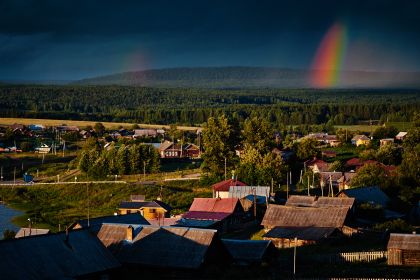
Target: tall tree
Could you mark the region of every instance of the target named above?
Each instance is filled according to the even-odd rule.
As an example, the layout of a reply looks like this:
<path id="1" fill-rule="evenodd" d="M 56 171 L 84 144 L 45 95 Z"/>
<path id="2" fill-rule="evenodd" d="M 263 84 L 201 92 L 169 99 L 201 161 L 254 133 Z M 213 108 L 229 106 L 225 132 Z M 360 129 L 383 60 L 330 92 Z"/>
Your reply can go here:
<path id="1" fill-rule="evenodd" d="M 236 135 L 234 129 L 225 115 L 222 115 L 217 118 L 210 117 L 203 132 L 203 142 L 205 151 L 203 155 L 204 162 L 203 163 L 203 170 L 210 172 L 211 175 L 218 177 L 223 177 L 225 169 L 224 165 L 226 164 L 227 171 L 231 170 L 234 165 L 234 157 L 235 153 L 234 150 L 237 139 L 234 139 Z"/>

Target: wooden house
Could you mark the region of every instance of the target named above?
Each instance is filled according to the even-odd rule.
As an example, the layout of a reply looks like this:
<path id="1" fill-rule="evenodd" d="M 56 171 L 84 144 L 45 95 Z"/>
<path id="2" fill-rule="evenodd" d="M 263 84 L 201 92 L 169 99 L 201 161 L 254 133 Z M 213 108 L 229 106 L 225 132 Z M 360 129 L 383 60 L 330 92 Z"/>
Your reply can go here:
<path id="1" fill-rule="evenodd" d="M 199 146 L 198 146 L 194 144 L 187 144 L 183 146 L 184 152 L 184 156 L 190 158 L 199 158 L 201 155 Z"/>
<path id="2" fill-rule="evenodd" d="M 165 227 L 132 225 L 104 224 L 98 234 L 98 237 L 102 242 L 122 264 L 133 266 L 139 266 L 164 268 L 179 269 L 197 269 L 208 263 L 222 263 L 229 258 L 229 254 L 221 243 L 220 239 L 218 239 L 216 230 L 203 229 L 180 227 Z"/>
<path id="3" fill-rule="evenodd" d="M 152 201 L 125 201 L 121 202 L 118 208 L 119 214 L 123 215 L 131 213 L 139 213 L 148 220 L 166 218 L 170 218 L 170 214 L 172 207 L 163 202 L 158 200 L 154 200 Z"/>
<path id="4" fill-rule="evenodd" d="M 370 144 L 370 138 L 365 135 L 355 135 L 351 140 L 351 142 L 352 144 L 357 146 L 364 145 L 366 146 Z"/>
<path id="5" fill-rule="evenodd" d="M 399 132 L 395 137 L 395 139 L 399 141 L 403 141 L 406 137 L 408 133 L 406 132 Z"/>
<path id="6" fill-rule="evenodd" d="M 178 222 L 178 226 L 192 227 L 217 229 L 221 233 L 227 232 L 235 228 L 243 222 L 245 215 L 244 210 L 238 198 L 195 198 L 188 212 L 186 212 Z"/>
<path id="7" fill-rule="evenodd" d="M 331 158 L 335 158 L 337 155 L 338 154 L 334 151 L 329 150 L 326 150 L 322 151 L 322 156 L 324 157 Z"/>
<path id="8" fill-rule="evenodd" d="M 420 234 L 397 234 L 391 233 L 390 236 L 387 247 L 388 255 L 388 265 L 409 266 L 420 266 Z"/>
<path id="9" fill-rule="evenodd" d="M 321 172 L 328 171 L 328 163 L 322 160 L 320 160 L 315 157 L 314 159 L 305 161 L 304 163 L 305 171 L 307 167 L 315 173 Z"/>
<path id="10" fill-rule="evenodd" d="M 92 232 L 96 234 L 104 223 L 127 224 L 132 223 L 145 225 L 149 225 L 148 221 L 144 217 L 138 213 L 133 213 L 131 214 L 121 215 L 105 216 L 87 219 L 82 219 L 75 222 L 68 228 L 73 229 L 78 229 L 82 228 L 84 229 L 88 228 Z"/>
<path id="11" fill-rule="evenodd" d="M 261 224 L 265 227 L 266 233 L 264 239 L 270 240 L 278 247 L 282 248 L 294 246 L 295 236 L 297 240 L 296 246 L 310 244 L 314 244 L 335 236 L 339 236 L 343 234 L 347 234 L 352 232 L 351 228 L 345 226 L 345 222 L 348 217 L 350 210 L 348 206 L 326 207 L 302 207 L 275 205 L 271 204 L 268 208 Z"/>
<path id="12" fill-rule="evenodd" d="M 343 190 L 348 189 L 351 187 L 351 182 L 354 177 L 357 173 L 355 172 L 344 172 L 342 177 L 337 180 L 339 189 L 339 191 Z"/>
<path id="13" fill-rule="evenodd" d="M 383 138 L 385 139 L 380 139 L 380 147 L 382 147 L 386 145 L 392 145 L 394 142 L 394 138 Z"/>
<path id="14" fill-rule="evenodd" d="M 153 137 L 156 137 L 158 134 L 156 129 L 135 129 L 134 132 L 133 138 Z"/>
<path id="15" fill-rule="evenodd" d="M 231 186 L 246 186 L 248 185 L 244 183 L 235 179 L 229 179 L 217 183 L 213 185 L 212 184 L 213 194 L 213 198 L 228 198 L 229 196 L 229 190 Z"/>
<path id="16" fill-rule="evenodd" d="M 162 143 L 159 148 L 160 157 L 163 158 L 181 158 L 185 157 L 185 152 L 184 154 L 183 146 L 180 144 L 168 141 L 166 141 Z"/>
<path id="17" fill-rule="evenodd" d="M 82 278 L 89 279 L 108 279 L 110 273 L 120 268 L 120 264 L 117 260 L 103 245 L 97 237 L 86 230 L 77 230 L 73 231 L 63 232 L 53 234 L 39 235 L 9 240 L 4 240 L 0 241 L 0 263 L 1 279 L 78 279 Z"/>
<path id="18" fill-rule="evenodd" d="M 382 207 L 382 208 L 386 208 L 390 201 L 390 199 L 379 187 L 375 186 L 369 187 L 363 187 L 347 189 L 341 191 L 336 195 L 339 197 L 345 197 L 354 198 L 357 204 L 368 203 L 374 205 L 378 205 Z"/>

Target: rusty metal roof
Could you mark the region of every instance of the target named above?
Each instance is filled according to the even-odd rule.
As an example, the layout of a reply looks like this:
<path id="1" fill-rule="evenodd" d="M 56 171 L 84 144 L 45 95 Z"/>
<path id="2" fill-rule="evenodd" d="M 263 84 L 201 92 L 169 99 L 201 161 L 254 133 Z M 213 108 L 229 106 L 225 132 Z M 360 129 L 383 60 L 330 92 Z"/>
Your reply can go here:
<path id="1" fill-rule="evenodd" d="M 208 212 L 228 213 L 232 214 L 235 210 L 236 206 L 239 202 L 239 198 L 194 198 L 194 200 L 189 210 L 189 211 Z"/>
<path id="2" fill-rule="evenodd" d="M 420 234 L 399 234 L 391 233 L 387 248 L 390 249 L 396 249 L 407 250 L 420 251 Z"/>
<path id="3" fill-rule="evenodd" d="M 97 273 L 119 267 L 120 265 L 113 255 L 105 248 L 95 235 L 86 230 L 75 230 L 69 232 L 68 239 L 66 239 L 66 233 L 63 232 L 55 234 L 39 235 L 9 240 L 0 241 L 0 268 L 1 274 L 0 278 L 5 279 L 73 279 L 85 275 Z"/>
<path id="4" fill-rule="evenodd" d="M 228 213 L 214 212 L 192 211 L 188 211 L 190 212 L 186 212 L 183 216 L 184 219 L 188 219 L 205 220 L 209 220 L 220 221 L 226 218 L 232 214 Z"/>
<path id="5" fill-rule="evenodd" d="M 271 204 L 268 208 L 261 224 L 267 227 L 274 227 L 278 226 L 287 227 L 330 227 L 339 228 L 343 227 L 346 218 L 349 210 L 349 207 L 300 207 L 276 205 Z"/>
<path id="6" fill-rule="evenodd" d="M 127 229 L 129 225 L 109 224 L 104 224 L 98 234 L 98 237 L 111 252 L 123 263 L 162 267 L 187 268 L 199 268 L 205 259 L 207 251 L 216 237 L 217 230 L 186 228 L 188 227 L 163 227 L 136 225 L 132 225 L 134 229 L 133 240 L 131 241 L 126 240 L 127 236 Z"/>
<path id="7" fill-rule="evenodd" d="M 213 190 L 218 191 L 223 191 L 228 192 L 230 187 L 233 186 L 246 186 L 248 185 L 240 181 L 232 179 L 228 179 L 217 183 L 213 185 L 212 186 Z"/>

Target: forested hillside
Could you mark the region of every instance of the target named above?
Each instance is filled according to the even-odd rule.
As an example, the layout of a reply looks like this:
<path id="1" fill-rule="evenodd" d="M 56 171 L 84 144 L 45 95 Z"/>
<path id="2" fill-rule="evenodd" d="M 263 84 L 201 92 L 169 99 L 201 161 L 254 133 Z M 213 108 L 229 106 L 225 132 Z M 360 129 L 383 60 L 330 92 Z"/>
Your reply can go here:
<path id="1" fill-rule="evenodd" d="M 336 124 L 353 124 L 359 121 L 368 120 L 409 121 L 414 111 L 419 111 L 420 105 L 420 91 L 410 90 L 343 90 L 285 89 L 207 89 L 185 88 L 151 88 L 123 86 L 10 86 L 2 85 L 0 89 L 0 117 L 54 118 L 61 119 L 130 122 L 165 124 L 177 123 L 186 125 L 199 124 L 207 121 L 210 116 L 218 115 L 223 112 L 234 117 L 240 122 L 250 116 L 261 116 L 273 123 L 280 123 L 284 125 L 311 124 L 318 124 L 330 121 Z"/>
<path id="2" fill-rule="evenodd" d="M 94 85 L 133 85 L 151 87 L 194 87 L 217 88 L 242 88 L 246 87 L 253 88 L 263 87 L 282 88 L 311 88 L 310 78 L 314 71 L 306 70 L 265 67 L 195 67 L 193 68 L 176 68 L 149 70 L 120 73 L 112 75 L 102 76 L 75 82 L 75 84 Z M 344 88 L 420 88 L 420 73 L 412 72 L 392 72 L 350 71 L 343 71 L 340 75 L 340 80 L 336 87 Z M 323 71 L 326 75 L 328 71 Z"/>

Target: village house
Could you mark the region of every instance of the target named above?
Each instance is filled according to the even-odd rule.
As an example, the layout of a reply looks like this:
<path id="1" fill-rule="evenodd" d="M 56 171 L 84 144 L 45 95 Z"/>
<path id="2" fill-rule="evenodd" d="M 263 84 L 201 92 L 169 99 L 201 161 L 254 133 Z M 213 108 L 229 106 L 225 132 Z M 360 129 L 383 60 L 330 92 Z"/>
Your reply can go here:
<path id="1" fill-rule="evenodd" d="M 203 228 L 208 228 L 217 229 L 219 233 L 224 233 L 236 228 L 243 223 L 245 215 L 243 207 L 237 198 L 195 198 L 188 212 L 184 214 L 177 224 L 179 226 Z"/>
<path id="2" fill-rule="evenodd" d="M 138 224 L 149 225 L 148 221 L 144 217 L 137 213 L 131 213 L 133 214 L 120 215 L 104 216 L 93 218 L 85 219 L 81 219 L 77 221 L 70 225 L 69 229 L 89 229 L 90 232 L 96 233 L 101 229 L 102 224 L 107 223 L 121 224 L 134 223 Z"/>
<path id="3" fill-rule="evenodd" d="M 61 126 L 57 126 L 54 128 L 58 131 L 63 132 L 79 132 L 79 128 L 76 126 L 71 126 L 63 125 Z"/>
<path id="4" fill-rule="evenodd" d="M 222 198 L 228 198 L 229 196 L 229 190 L 231 186 L 244 186 L 248 185 L 238 180 L 231 178 L 232 179 L 225 180 L 212 185 L 213 193 L 213 198 L 217 198 L 215 197 Z"/>
<path id="5" fill-rule="evenodd" d="M 358 158 L 352 158 L 347 161 L 345 165 L 348 169 L 355 170 L 362 166 L 363 166 L 364 163 Z"/>
<path id="6" fill-rule="evenodd" d="M 16 233 L 15 238 L 20 238 L 30 236 L 38 235 L 49 234 L 51 230 L 47 229 L 34 228 L 30 227 L 32 228 L 20 228 L 18 232 Z"/>
<path id="7" fill-rule="evenodd" d="M 408 133 L 406 132 L 399 132 L 395 137 L 396 140 L 400 141 L 404 141 Z"/>
<path id="8" fill-rule="evenodd" d="M 134 132 L 133 138 L 150 137 L 156 137 L 158 134 L 156 129 L 135 129 Z"/>
<path id="9" fill-rule="evenodd" d="M 351 139 L 351 143 L 354 145 L 358 146 L 362 145 L 366 146 L 370 144 L 370 138 L 365 135 L 356 135 Z"/>
<path id="10" fill-rule="evenodd" d="M 199 146 L 198 146 L 194 144 L 187 144 L 183 146 L 184 152 L 185 157 L 192 158 L 200 158 L 201 154 Z"/>
<path id="11" fill-rule="evenodd" d="M 322 188 L 328 187 L 326 188 L 328 188 L 332 186 L 334 188 L 338 188 L 339 186 L 339 182 L 337 181 L 341 178 L 343 173 L 341 172 L 337 172 L 334 171 L 330 172 L 319 172 L 320 176 L 320 184 Z"/>
<path id="12" fill-rule="evenodd" d="M 168 141 L 166 141 L 162 143 L 159 148 L 160 157 L 163 158 L 182 158 L 185 156 L 183 152 L 183 147 L 181 144 L 175 143 Z"/>
<path id="13" fill-rule="evenodd" d="M 344 224 L 347 218 L 349 212 L 349 208 L 345 206 L 341 207 L 303 207 L 275 205 L 271 204 L 268 208 L 261 224 L 266 229 L 266 233 L 263 237 L 267 240 L 271 240 L 277 247 L 284 248 L 295 246 L 294 238 L 297 237 L 297 241 L 296 246 L 311 244 L 315 244 L 333 236 L 337 237 L 346 232 L 352 232 L 352 229 L 347 229 Z"/>
<path id="14" fill-rule="evenodd" d="M 338 155 L 337 154 L 335 151 L 327 150 L 323 150 L 325 151 L 321 151 L 323 152 L 321 153 L 323 157 L 330 158 L 334 158 Z"/>
<path id="15" fill-rule="evenodd" d="M 52 234 L 47 234 L 0 241 L 0 270 L 2 279 L 74 279 L 78 278 L 101 279 L 107 279 L 112 272 L 120 268 L 120 264 L 117 260 L 103 245 L 97 237 L 86 230 L 77 230 L 73 231 L 63 232 Z"/>
<path id="16" fill-rule="evenodd" d="M 339 191 L 346 190 L 344 189 L 349 189 L 351 186 L 351 182 L 354 177 L 357 173 L 355 172 L 344 172 L 342 177 L 341 177 L 337 180 Z"/>
<path id="17" fill-rule="evenodd" d="M 122 264 L 133 266 L 155 267 L 177 269 L 197 269 L 209 263 L 224 263 L 231 258 L 228 253 L 217 236 L 217 230 L 202 229 L 183 227 L 167 227 L 147 226 L 131 224 L 122 225 L 118 224 L 104 224 L 98 234 L 98 237 L 102 242 Z M 161 276 L 162 270 L 159 270 Z"/>
<path id="18" fill-rule="evenodd" d="M 118 208 L 119 214 L 123 215 L 131 213 L 140 213 L 145 219 L 150 220 L 154 220 L 166 218 L 170 218 L 170 213 L 172 209 L 169 205 L 159 200 L 154 200 L 152 201 L 125 201 L 121 202 Z"/>
<path id="19" fill-rule="evenodd" d="M 323 172 L 324 171 L 328 171 L 328 163 L 315 157 L 311 160 L 308 160 L 304 162 L 305 171 L 307 167 L 315 173 Z"/>
<path id="20" fill-rule="evenodd" d="M 380 147 L 382 147 L 386 145 L 392 145 L 394 142 L 394 138 L 387 138 L 383 139 L 380 139 Z"/>
<path id="21" fill-rule="evenodd" d="M 391 233 L 390 236 L 387 247 L 388 255 L 387 261 L 388 265 L 404 266 L 420 266 L 420 234 L 401 234 Z"/>
<path id="22" fill-rule="evenodd" d="M 310 196 L 298 195 L 290 195 L 286 202 L 285 206 L 311 207 L 348 207 L 349 209 L 353 209 L 355 201 L 355 198 L 348 198 L 326 197 Z"/>

